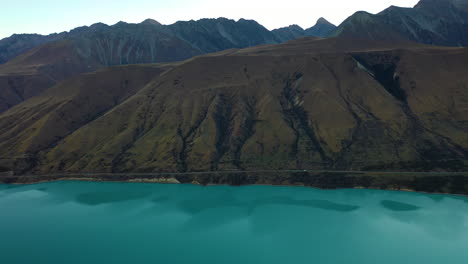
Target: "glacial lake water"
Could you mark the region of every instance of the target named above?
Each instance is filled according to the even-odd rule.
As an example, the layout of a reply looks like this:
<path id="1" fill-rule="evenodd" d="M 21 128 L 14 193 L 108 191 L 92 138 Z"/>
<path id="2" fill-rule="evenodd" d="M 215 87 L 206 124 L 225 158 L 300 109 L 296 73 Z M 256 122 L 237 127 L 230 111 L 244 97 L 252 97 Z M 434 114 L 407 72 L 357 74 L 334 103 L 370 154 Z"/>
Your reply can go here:
<path id="1" fill-rule="evenodd" d="M 294 187 L 250 186 L 243 187 L 145 184 L 136 183 L 54 182 L 24 186 L 0 185 L 0 263 L 10 264 L 117 263 L 153 263 L 157 264 L 196 263 L 320 263 L 373 263 L 425 263 L 468 264 L 468 198 L 452 196 L 369 190 L 322 190 Z"/>

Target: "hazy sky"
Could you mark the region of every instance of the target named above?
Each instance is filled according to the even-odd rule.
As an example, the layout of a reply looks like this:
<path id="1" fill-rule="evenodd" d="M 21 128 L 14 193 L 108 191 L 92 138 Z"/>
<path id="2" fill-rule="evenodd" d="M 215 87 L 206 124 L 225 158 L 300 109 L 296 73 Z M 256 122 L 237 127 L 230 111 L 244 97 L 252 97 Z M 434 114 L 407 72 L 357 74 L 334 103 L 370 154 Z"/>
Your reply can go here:
<path id="1" fill-rule="evenodd" d="M 361 10 L 376 13 L 391 5 L 410 7 L 414 6 L 419 0 L 279 0 L 160 0 L 2 0 L 0 22 L 0 39 L 15 33 L 35 33 L 46 34 L 57 32 L 67 31 L 76 27 L 101 22 L 108 24 L 114 24 L 119 21 L 135 23 L 140 22 L 147 18 L 152 18 L 163 24 L 169 24 L 179 20 L 225 17 L 238 20 L 240 18 L 253 19 L 270 29 L 296 24 L 304 28 L 312 26 L 319 17 L 324 17 L 333 23 L 338 24 L 355 12 Z"/>

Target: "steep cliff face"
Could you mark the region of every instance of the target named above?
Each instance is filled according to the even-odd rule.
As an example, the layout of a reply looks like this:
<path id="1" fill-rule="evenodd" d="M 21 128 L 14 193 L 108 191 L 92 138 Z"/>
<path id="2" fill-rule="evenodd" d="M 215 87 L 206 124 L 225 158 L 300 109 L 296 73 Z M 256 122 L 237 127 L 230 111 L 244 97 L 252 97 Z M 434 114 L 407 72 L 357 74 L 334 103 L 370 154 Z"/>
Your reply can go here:
<path id="1" fill-rule="evenodd" d="M 422 0 L 413 8 L 402 8 L 393 6 L 375 15 L 370 14 L 363 12 L 359 12 L 345 20 L 333 34 L 335 36 L 342 36 L 362 38 L 381 39 L 386 39 L 391 40 L 396 38 L 405 39 L 427 44 L 450 46 L 468 46 L 468 12 L 466 0 Z"/>
<path id="2" fill-rule="evenodd" d="M 29 169 L 36 172 L 111 172 L 196 171 L 243 169 L 328 169 L 363 170 L 466 170 L 468 142 L 467 68 L 468 50 L 463 48 L 437 48 L 396 46 L 392 48 L 364 43 L 344 52 L 336 43 L 348 43 L 345 39 L 311 40 L 286 43 L 282 45 L 251 48 L 218 55 L 204 56 L 189 60 L 156 77 L 131 97 L 107 110 L 95 113 L 95 118 L 79 126 L 66 126 L 52 145 L 46 138 L 62 120 L 49 117 L 60 116 L 56 107 L 49 108 L 43 103 L 30 100 L 1 115 L 0 122 L 5 124 L 29 115 L 23 111 L 44 112 L 44 116 L 32 124 L 14 122 L 22 125 L 13 129 L 3 125 L 1 156 L 30 156 L 34 163 Z M 84 82 L 81 76 L 73 82 L 55 89 L 66 92 L 68 87 Z M 90 101 L 100 96 L 89 92 Z"/>

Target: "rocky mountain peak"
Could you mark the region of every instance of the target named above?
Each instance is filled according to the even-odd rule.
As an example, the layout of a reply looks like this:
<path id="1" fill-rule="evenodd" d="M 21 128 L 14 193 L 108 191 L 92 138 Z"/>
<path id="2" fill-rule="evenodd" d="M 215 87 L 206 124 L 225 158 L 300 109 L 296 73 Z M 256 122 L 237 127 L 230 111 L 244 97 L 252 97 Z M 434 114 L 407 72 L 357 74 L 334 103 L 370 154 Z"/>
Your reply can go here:
<path id="1" fill-rule="evenodd" d="M 329 22 L 329 21 L 322 17 L 321 17 L 317 20 L 316 25 L 333 25 L 333 24 Z"/>
<path id="2" fill-rule="evenodd" d="M 319 18 L 314 26 L 305 30 L 305 36 L 325 37 L 329 36 L 329 34 L 335 30 L 336 26 L 325 19 L 326 18 L 320 17 L 322 18 Z"/>
<path id="3" fill-rule="evenodd" d="M 154 25 L 161 26 L 162 24 L 157 21 L 153 19 L 147 19 L 142 22 L 140 23 L 143 24 L 150 25 Z"/>

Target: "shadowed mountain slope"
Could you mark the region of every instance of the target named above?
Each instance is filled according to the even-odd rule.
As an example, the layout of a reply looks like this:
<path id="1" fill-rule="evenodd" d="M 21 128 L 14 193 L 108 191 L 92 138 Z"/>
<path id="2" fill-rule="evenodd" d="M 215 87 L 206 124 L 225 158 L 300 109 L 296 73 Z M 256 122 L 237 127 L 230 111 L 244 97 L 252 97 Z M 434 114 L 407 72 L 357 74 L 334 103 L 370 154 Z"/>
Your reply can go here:
<path id="1" fill-rule="evenodd" d="M 318 19 L 318 20 L 314 26 L 305 30 L 305 36 L 325 37 L 328 37 L 337 27 L 333 24 L 328 21 L 324 18 L 323 17 Z"/>
<path id="2" fill-rule="evenodd" d="M 155 78 L 132 96 L 106 111 L 89 111 L 92 118 L 76 126 L 61 126 L 62 119 L 50 116 L 65 116 L 55 107 L 43 108 L 41 99 L 34 98 L 13 108 L 0 116 L 0 124 L 23 119 L 21 128 L 4 127 L 0 133 L 2 138 L 1 157 L 29 157 L 22 168 L 38 172 L 121 172 L 192 171 L 243 169 L 335 169 L 360 170 L 466 170 L 468 157 L 468 80 L 466 75 L 468 54 L 467 48 L 442 48 L 403 44 L 384 44 L 345 39 L 303 39 L 280 45 L 270 45 L 197 57 L 179 64 Z M 42 109 L 44 117 L 29 122 L 30 112 L 40 112 L 35 108 Z M 88 74 L 70 81 L 67 88 L 82 82 Z M 95 93 L 90 93 L 89 101 L 100 97 Z M 55 134 L 59 135 L 55 141 L 46 138 Z M 94 75 L 99 79 L 103 71 Z M 120 68 L 109 68 L 111 72 Z"/>
<path id="3" fill-rule="evenodd" d="M 0 64 L 2 64 L 22 53 L 23 53 L 33 48 L 49 42 L 55 41 L 60 39 L 64 37 L 64 34 L 52 34 L 44 36 L 45 35 L 31 34 L 15 34 L 10 37 L 6 38 L 0 40 Z"/>
<path id="4" fill-rule="evenodd" d="M 275 43 L 279 42 L 273 34 L 254 21 L 243 20 L 235 21 L 221 18 L 219 19 L 206 19 L 197 21 L 181 22 L 168 26 L 164 26 L 153 20 L 146 20 L 139 24 L 131 24 L 120 22 L 112 26 L 100 23 L 87 27 L 77 28 L 67 33 L 41 38 L 41 41 L 31 41 L 30 46 L 36 43 L 49 42 L 50 38 L 61 39 L 32 49 L 0 66 L 0 112 L 5 110 L 30 97 L 38 94 L 59 82 L 80 73 L 90 72 L 103 67 L 119 65 L 179 61 L 204 53 L 231 48 L 239 48 L 266 43 Z M 18 51 L 26 49 L 21 43 L 17 45 L 7 45 L 9 55 L 18 45 Z M 0 54 L 2 43 L 18 42 L 18 36 L 13 36 L 0 42 Z M 32 38 L 32 35 L 24 35 L 23 38 Z"/>
<path id="5" fill-rule="evenodd" d="M 335 36 L 355 37 L 385 40 L 406 39 L 427 44 L 449 46 L 468 46 L 468 0 L 422 0 L 413 8 L 402 8 L 393 6 L 375 15 L 364 12 L 358 12 L 343 22 L 333 34 Z"/>
<path id="6" fill-rule="evenodd" d="M 46 36 L 35 34 L 15 34 L 10 37 L 0 40 L 0 64 L 4 63 L 13 58 L 31 49 L 47 43 L 64 39 L 79 41 L 77 45 L 83 54 L 96 53 L 104 65 L 118 65 L 132 63 L 174 61 L 185 59 L 192 55 L 189 49 L 194 49 L 199 54 L 219 51 L 232 48 L 243 48 L 256 45 L 278 43 L 282 41 L 288 41 L 303 36 L 314 36 L 323 37 L 336 27 L 324 19 L 319 19 L 316 25 L 306 30 L 300 29 L 301 33 L 297 35 L 281 36 L 277 34 L 278 30 L 269 31 L 255 21 L 242 19 L 236 21 L 224 18 L 205 19 L 186 21 L 180 21 L 170 25 L 163 25 L 153 19 L 148 19 L 138 24 L 133 24 L 122 22 L 109 26 L 101 23 L 97 23 L 89 27 L 85 26 L 58 34 L 51 34 Z M 175 38 L 179 41 L 184 41 L 190 48 L 176 45 L 169 50 L 164 45 L 176 40 L 170 38 Z M 123 42 L 115 42 L 116 37 Z M 177 55 L 175 50 L 183 51 Z M 189 53 L 183 53 L 186 48 Z"/>
<path id="7" fill-rule="evenodd" d="M 196 21 L 180 21 L 166 27 L 169 33 L 191 44 L 194 48 L 198 49 L 201 53 L 206 53 L 219 51 L 232 48 L 243 48 L 263 44 L 270 44 L 279 43 L 280 41 L 274 34 L 255 21 L 242 19 L 236 21 L 224 18 L 216 19 L 203 19 Z"/>
<path id="8" fill-rule="evenodd" d="M 290 26 L 277 29 L 274 29 L 272 32 L 276 35 L 278 39 L 280 39 L 284 41 L 287 41 L 292 39 L 296 39 L 304 36 L 304 29 L 297 25 L 290 25 Z"/>
<path id="9" fill-rule="evenodd" d="M 103 66 L 94 58 L 91 58 L 85 62 L 80 54 L 74 51 L 74 44 L 69 41 L 63 40 L 58 42 L 54 42 L 47 45 L 35 48 L 4 64 L 0 65 L 0 112 L 5 110 L 27 99 L 39 94 L 45 90 L 51 87 L 60 81 L 82 72 L 93 71 Z"/>
<path id="10" fill-rule="evenodd" d="M 171 65 L 147 65 L 143 66 L 131 65 L 110 68 L 72 78 L 50 89 L 45 92 L 26 101 L 2 114 L 0 125 L 0 148 L 3 154 L 9 157 L 18 155 L 23 156 L 20 160 L 35 154 L 39 151 L 49 148 L 66 136 L 100 116 L 130 97 L 156 77 L 171 67 Z"/>
<path id="11" fill-rule="evenodd" d="M 317 37 L 328 37 L 337 27 L 329 22 L 325 18 L 320 18 L 314 26 L 305 30 L 300 27 L 296 25 L 292 25 L 288 27 L 281 28 L 271 31 L 283 42 L 296 39 L 302 37 L 308 36 Z"/>

